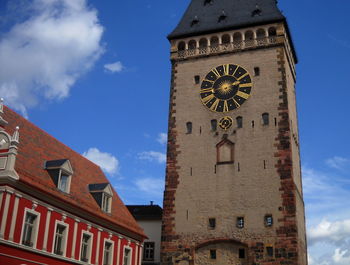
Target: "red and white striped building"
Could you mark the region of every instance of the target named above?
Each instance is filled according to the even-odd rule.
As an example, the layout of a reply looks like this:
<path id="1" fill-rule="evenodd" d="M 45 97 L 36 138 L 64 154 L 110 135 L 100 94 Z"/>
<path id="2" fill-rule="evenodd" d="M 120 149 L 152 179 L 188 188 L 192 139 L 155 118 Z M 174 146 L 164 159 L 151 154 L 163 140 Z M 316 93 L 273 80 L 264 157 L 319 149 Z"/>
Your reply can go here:
<path id="1" fill-rule="evenodd" d="M 46 264 L 50 265 L 73 264 L 119 265 L 141 265 L 143 241 L 146 237 L 143 231 L 138 225 L 108 181 L 99 167 L 43 131 L 13 111 L 6 107 L 0 102 L 0 265 L 23 265 Z M 57 126 L 65 126 L 58 122 Z"/>

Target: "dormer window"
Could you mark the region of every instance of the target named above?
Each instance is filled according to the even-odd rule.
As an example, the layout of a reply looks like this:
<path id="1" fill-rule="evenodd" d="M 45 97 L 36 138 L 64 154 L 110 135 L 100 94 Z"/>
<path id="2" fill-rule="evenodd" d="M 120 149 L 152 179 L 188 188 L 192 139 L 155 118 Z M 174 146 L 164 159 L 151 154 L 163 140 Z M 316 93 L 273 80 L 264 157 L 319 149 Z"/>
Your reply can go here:
<path id="1" fill-rule="evenodd" d="M 46 169 L 53 180 L 57 188 L 61 191 L 69 194 L 70 190 L 71 177 L 73 174 L 73 170 L 70 161 L 67 159 L 60 159 L 62 160 L 58 160 L 46 161 L 45 165 L 45 169 Z"/>
<path id="2" fill-rule="evenodd" d="M 107 213 L 111 213 L 111 209 L 113 193 L 111 186 L 109 183 L 104 183 L 100 184 L 90 184 L 89 187 L 89 191 L 94 198 L 98 205 L 100 206 L 101 210 Z"/>

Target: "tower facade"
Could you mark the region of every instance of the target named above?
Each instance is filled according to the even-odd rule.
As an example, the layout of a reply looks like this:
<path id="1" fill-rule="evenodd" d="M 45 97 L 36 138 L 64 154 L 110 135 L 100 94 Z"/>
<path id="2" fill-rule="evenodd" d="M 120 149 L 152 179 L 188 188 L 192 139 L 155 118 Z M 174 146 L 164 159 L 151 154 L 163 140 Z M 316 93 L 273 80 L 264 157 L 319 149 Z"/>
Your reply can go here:
<path id="1" fill-rule="evenodd" d="M 296 73 L 295 66 L 297 59 L 286 20 L 278 8 L 275 0 L 192 0 L 176 29 L 170 34 L 172 71 L 170 100 L 166 180 L 164 196 L 161 258 L 163 264 L 199 265 L 206 264 L 276 264 L 303 265 L 307 264 L 305 221 L 300 163 L 298 129 L 295 92 Z"/>

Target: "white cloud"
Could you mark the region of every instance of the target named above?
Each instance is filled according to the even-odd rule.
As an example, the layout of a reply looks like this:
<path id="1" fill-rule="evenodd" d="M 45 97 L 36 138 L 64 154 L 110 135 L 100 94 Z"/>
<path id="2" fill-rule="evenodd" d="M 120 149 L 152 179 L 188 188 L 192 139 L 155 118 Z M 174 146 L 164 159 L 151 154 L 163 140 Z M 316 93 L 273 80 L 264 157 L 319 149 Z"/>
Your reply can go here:
<path id="1" fill-rule="evenodd" d="M 157 140 L 160 144 L 165 145 L 167 142 L 167 134 L 165 133 L 160 133 L 158 136 Z"/>
<path id="2" fill-rule="evenodd" d="M 83 153 L 83 156 L 90 160 L 101 167 L 101 169 L 107 173 L 112 175 L 117 173 L 119 168 L 119 162 L 117 158 L 116 157 L 109 153 L 102 152 L 96 148 L 90 148 L 88 151 Z"/>
<path id="3" fill-rule="evenodd" d="M 350 263 L 350 259 L 349 250 L 342 250 L 338 248 L 337 248 L 332 258 L 335 263 L 335 264 L 344 265 L 349 265 Z"/>
<path id="4" fill-rule="evenodd" d="M 3 34 L 0 43 L 0 94 L 9 105 L 25 114 L 27 108 L 36 106 L 41 99 L 60 100 L 68 97 L 72 86 L 80 76 L 90 69 L 103 52 L 101 41 L 103 29 L 98 20 L 96 10 L 88 6 L 86 0 L 35 0 L 29 1 L 25 20 L 13 25 L 8 31 Z"/>
<path id="5" fill-rule="evenodd" d="M 317 242 L 322 242 L 331 243 L 335 245 L 343 245 L 350 241 L 350 219 L 340 221 L 332 222 L 325 220 L 321 221 L 318 225 L 310 228 L 308 232 L 309 245 L 315 244 Z"/>
<path id="6" fill-rule="evenodd" d="M 159 163 L 165 163 L 166 161 L 166 155 L 164 153 L 153 151 L 145 151 L 147 152 L 142 152 L 138 154 L 138 158 L 142 160 L 153 161 L 155 161 Z"/>
<path id="7" fill-rule="evenodd" d="M 348 159 L 341 157 L 336 156 L 332 158 L 326 160 L 326 164 L 331 167 L 339 170 L 343 169 L 345 167 L 350 165 L 350 159 Z"/>
<path id="8" fill-rule="evenodd" d="M 161 197 L 164 189 L 164 181 L 163 179 L 149 178 L 143 178 L 135 181 L 135 183 L 138 189 L 143 192 L 150 194 L 154 196 Z"/>
<path id="9" fill-rule="evenodd" d="M 113 73 L 117 73 L 122 71 L 124 68 L 123 64 L 119 61 L 117 61 L 117 62 L 109 64 L 105 64 L 104 67 L 107 70 Z"/>

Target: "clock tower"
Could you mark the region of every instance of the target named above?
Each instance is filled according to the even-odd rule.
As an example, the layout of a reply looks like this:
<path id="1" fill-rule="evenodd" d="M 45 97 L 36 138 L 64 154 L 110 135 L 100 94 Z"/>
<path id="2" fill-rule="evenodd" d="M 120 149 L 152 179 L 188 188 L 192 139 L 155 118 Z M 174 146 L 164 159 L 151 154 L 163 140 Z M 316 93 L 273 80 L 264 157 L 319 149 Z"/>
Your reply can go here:
<path id="1" fill-rule="evenodd" d="M 296 69 L 297 58 L 286 19 L 278 8 L 276 0 L 192 0 L 179 24 L 168 37 L 171 44 L 171 61 L 172 65 L 166 179 L 164 196 L 161 256 L 163 265 L 201 265 L 205 264 L 264 265 L 307 265 L 307 255 L 304 208 L 300 162 L 298 128 L 295 93 Z"/>

